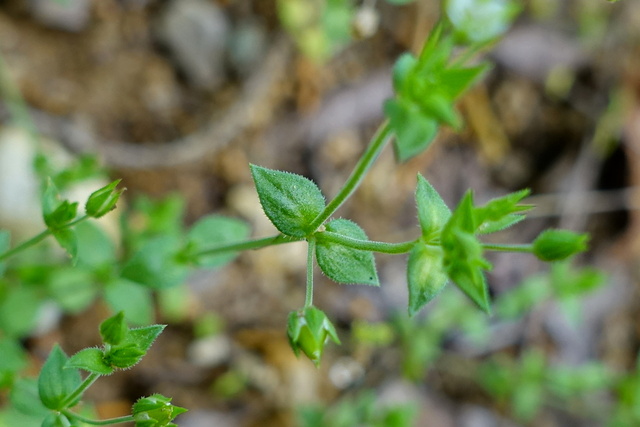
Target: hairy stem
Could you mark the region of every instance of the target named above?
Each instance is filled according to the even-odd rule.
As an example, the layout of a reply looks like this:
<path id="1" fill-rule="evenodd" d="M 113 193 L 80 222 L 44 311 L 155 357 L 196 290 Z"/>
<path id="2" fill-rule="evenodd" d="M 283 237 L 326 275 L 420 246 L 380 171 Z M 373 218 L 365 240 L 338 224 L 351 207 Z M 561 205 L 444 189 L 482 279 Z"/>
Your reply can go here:
<path id="1" fill-rule="evenodd" d="M 335 197 L 311 223 L 309 229 L 315 232 L 326 220 L 332 216 L 335 212 L 352 194 L 357 188 L 368 171 L 371 167 L 390 138 L 392 134 L 392 130 L 388 122 L 383 123 L 360 158 L 353 171 L 343 186 Z"/>
<path id="2" fill-rule="evenodd" d="M 493 244 L 483 243 L 482 245 L 483 249 L 488 250 L 504 252 L 511 252 L 532 253 L 533 251 L 533 244 Z"/>
<path id="3" fill-rule="evenodd" d="M 355 249 L 392 254 L 397 254 L 406 253 L 410 251 L 418 241 L 418 240 L 396 243 L 379 242 L 377 241 L 363 240 L 342 235 L 334 232 L 325 231 L 317 234 L 318 239 L 343 245 Z"/>
<path id="4" fill-rule="evenodd" d="M 85 417 L 73 412 L 69 410 L 60 411 L 69 418 L 75 419 L 81 422 L 93 425 L 109 425 L 135 421 L 134 420 L 134 416 L 130 415 L 119 417 L 102 420 L 96 420 Z"/>
<path id="5" fill-rule="evenodd" d="M 316 242 L 316 237 L 311 237 L 308 241 L 307 268 L 307 278 L 306 287 L 305 304 L 305 308 L 313 306 L 313 277 L 314 257 Z"/>
<path id="6" fill-rule="evenodd" d="M 48 229 L 39 234 L 24 242 L 12 249 L 0 254 L 0 261 L 1 261 L 10 257 L 37 244 L 52 234 L 52 230 Z M 76 225 L 81 222 L 89 218 L 89 217 L 85 215 L 65 225 L 64 228 L 69 228 Z"/>

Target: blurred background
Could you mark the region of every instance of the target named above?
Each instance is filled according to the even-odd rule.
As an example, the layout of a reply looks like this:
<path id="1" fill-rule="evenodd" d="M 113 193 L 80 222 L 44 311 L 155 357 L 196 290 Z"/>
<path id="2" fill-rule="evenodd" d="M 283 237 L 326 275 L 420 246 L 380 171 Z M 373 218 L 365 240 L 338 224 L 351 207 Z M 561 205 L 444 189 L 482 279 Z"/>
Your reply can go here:
<path id="1" fill-rule="evenodd" d="M 132 370 L 99 380 L 87 396 L 102 417 L 122 415 L 138 397 L 160 391 L 190 411 L 177 420 L 180 426 L 422 426 L 439 427 L 640 425 L 640 372 L 636 370 L 639 336 L 637 285 L 640 248 L 637 181 L 640 175 L 640 3 L 635 0 L 529 0 L 510 31 L 481 57 L 495 65 L 458 105 L 467 125 L 459 135 L 444 128 L 429 151 L 401 165 L 385 150 L 355 196 L 337 214 L 357 221 L 373 240 L 397 242 L 414 238 L 417 228 L 414 194 L 416 172 L 423 173 L 452 208 L 468 188 L 474 189 L 478 203 L 523 188 L 532 189 L 530 219 L 496 236 L 501 242 L 528 243 L 546 226 L 591 233 L 591 250 L 569 264 L 543 265 L 527 254 L 499 254 L 490 258 L 496 267 L 488 275 L 497 314 L 485 317 L 450 288 L 411 321 L 406 316 L 405 256 L 376 255 L 382 287 L 337 285 L 317 273 L 315 302 L 336 324 L 343 346 L 328 346 L 320 368 L 293 355 L 285 335 L 286 316 L 304 302 L 306 250 L 302 243 L 244 253 L 221 270 L 197 270 L 182 285 L 153 293 L 154 312 L 139 320 L 170 324 L 144 360 Z M 122 217 L 134 225 L 155 220 L 159 228 L 187 226 L 210 212 L 247 220 L 257 238 L 275 233 L 260 207 L 247 164 L 291 171 L 313 179 L 329 198 L 337 192 L 382 119 L 382 101 L 392 96 L 391 67 L 402 51 L 418 52 L 440 14 L 439 2 L 253 0 L 0 0 L 0 227 L 10 230 L 17 242 L 41 230 L 35 153 L 42 152 L 53 169 L 74 165 L 79 184 L 69 185 L 68 194 L 88 194 L 109 176 L 127 189 L 125 202 L 102 226 L 118 242 Z M 24 327 L 10 324 L 17 307 L 10 304 L 7 278 L 0 291 L 0 336 L 17 335 L 28 352 L 27 371 L 36 372 L 54 341 L 70 353 L 98 343 L 97 325 L 111 313 L 101 297 L 69 302 L 85 288 L 68 288 L 69 276 L 59 279 L 46 278 L 46 291 Z"/>

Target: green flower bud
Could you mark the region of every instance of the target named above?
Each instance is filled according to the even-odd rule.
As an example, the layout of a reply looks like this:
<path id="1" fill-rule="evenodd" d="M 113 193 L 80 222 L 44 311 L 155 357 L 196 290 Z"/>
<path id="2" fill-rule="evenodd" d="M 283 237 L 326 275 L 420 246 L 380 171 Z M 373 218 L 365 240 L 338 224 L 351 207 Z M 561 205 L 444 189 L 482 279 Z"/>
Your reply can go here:
<path id="1" fill-rule="evenodd" d="M 155 394 L 151 396 L 139 399 L 132 407 L 132 412 L 135 423 L 135 427 L 177 427 L 177 425 L 171 422 L 177 416 L 187 411 L 185 408 L 175 406 L 170 403 L 171 399 L 159 394 Z"/>
<path id="2" fill-rule="evenodd" d="M 116 205 L 124 189 L 116 190 L 117 185 L 119 184 L 121 180 L 117 180 L 91 194 L 88 199 L 85 207 L 85 211 L 87 215 L 94 218 L 98 218 L 103 216 L 112 210 L 116 208 Z"/>
<path id="3" fill-rule="evenodd" d="M 337 344 L 341 344 L 333 325 L 329 320 L 324 312 L 314 307 L 308 307 L 298 311 L 291 312 L 288 319 L 288 323 L 287 332 L 290 344 L 297 357 L 301 351 L 318 367 L 325 344 L 331 339 Z"/>
<path id="4" fill-rule="evenodd" d="M 104 362 L 108 365 L 116 368 L 127 369 L 132 367 L 139 362 L 146 353 L 146 352 L 134 344 L 127 344 L 129 345 L 114 347 L 107 352 L 104 357 Z"/>
<path id="5" fill-rule="evenodd" d="M 547 261 L 559 261 L 586 250 L 589 237 L 587 234 L 580 234 L 565 230 L 550 229 L 543 232 L 533 241 L 533 252 L 540 260 Z"/>

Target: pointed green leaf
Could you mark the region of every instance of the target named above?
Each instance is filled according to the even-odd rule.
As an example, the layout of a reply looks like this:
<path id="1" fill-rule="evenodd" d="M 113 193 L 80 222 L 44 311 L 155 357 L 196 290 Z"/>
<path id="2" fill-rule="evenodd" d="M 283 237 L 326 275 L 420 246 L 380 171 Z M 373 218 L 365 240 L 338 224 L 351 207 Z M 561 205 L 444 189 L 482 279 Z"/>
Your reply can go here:
<path id="1" fill-rule="evenodd" d="M 78 253 L 78 265 L 85 265 L 97 269 L 115 264 L 116 256 L 116 249 L 113 241 L 101 227 L 92 221 L 86 221 L 76 225 L 74 228 L 77 237 Z"/>
<path id="2" fill-rule="evenodd" d="M 85 211 L 88 216 L 95 218 L 99 218 L 116 208 L 117 203 L 124 189 L 116 190 L 117 185 L 122 181 L 118 179 L 92 193 L 87 200 L 85 207 Z"/>
<path id="3" fill-rule="evenodd" d="M 122 344 L 111 348 L 105 352 L 103 360 L 106 365 L 112 368 L 124 369 L 128 369 L 136 365 L 142 358 L 147 353 L 134 344 Z"/>
<path id="4" fill-rule="evenodd" d="M 372 252 L 350 248 L 336 243 L 321 240 L 321 232 L 316 245 L 316 256 L 318 264 L 324 273 L 330 278 L 338 283 L 353 284 L 366 284 L 379 286 L 379 281 L 376 269 L 374 256 Z M 326 230 L 356 239 L 367 240 L 367 234 L 355 223 L 345 219 L 336 219 L 326 224 Z"/>
<path id="5" fill-rule="evenodd" d="M 439 91 L 433 90 L 429 95 L 419 100 L 419 104 L 422 110 L 426 112 L 426 116 L 434 119 L 438 122 L 448 125 L 454 129 L 459 130 L 462 126 L 462 120 L 458 113 L 453 106 L 454 101 Z"/>
<path id="6" fill-rule="evenodd" d="M 474 67 L 464 68 L 450 68 L 444 71 L 440 76 L 441 88 L 446 93 L 449 98 L 454 100 L 460 96 L 465 91 L 484 73 L 489 70 L 490 64 L 485 63 Z"/>
<path id="7" fill-rule="evenodd" d="M 71 258 L 74 265 L 77 260 L 77 251 L 78 253 L 77 240 L 75 230 L 68 228 L 61 228 L 63 229 L 52 230 L 52 234 L 58 243 L 67 253 Z"/>
<path id="8" fill-rule="evenodd" d="M 37 379 L 33 378 L 18 378 L 13 385 L 10 394 L 10 399 L 11 405 L 21 413 L 27 415 L 40 418 L 40 420 L 50 413 L 52 412 L 44 406 L 40 400 L 39 396 Z M 22 426 L 22 424 L 0 424 L 4 427 L 13 426 Z"/>
<path id="9" fill-rule="evenodd" d="M 428 148 L 436 135 L 438 128 L 438 124 L 436 120 L 424 114 L 420 107 L 412 102 L 401 99 L 393 99 L 385 102 L 384 107 L 384 111 L 389 120 L 389 123 L 395 134 L 394 149 L 396 157 L 399 162 L 403 162 L 419 154 Z"/>
<path id="10" fill-rule="evenodd" d="M 451 212 L 435 189 L 422 175 L 418 174 L 418 182 L 415 196 L 418 213 L 418 217 L 423 236 L 428 238 L 439 232 L 451 216 Z"/>
<path id="11" fill-rule="evenodd" d="M 278 230 L 284 234 L 296 237 L 304 237 L 312 231 L 308 228 L 312 222 L 323 210 L 325 206 L 325 200 L 320 190 L 314 182 L 300 175 L 251 165 L 251 170 L 261 204 L 266 215 Z"/>
<path id="12" fill-rule="evenodd" d="M 448 281 L 448 277 L 442 263 L 443 259 L 442 249 L 438 246 L 432 246 L 419 243 L 414 246 L 409 255 L 407 271 L 407 278 L 409 293 L 409 303 L 408 307 L 409 315 L 413 316 L 425 305 L 429 302 L 444 288 Z"/>
<path id="13" fill-rule="evenodd" d="M 201 250 L 221 245 L 239 242 L 248 238 L 250 231 L 249 226 L 244 222 L 240 220 L 217 215 L 211 215 L 200 219 L 192 226 L 188 233 L 188 238 L 190 245 L 190 252 L 195 253 Z M 214 267 L 220 267 L 234 259 L 237 253 L 233 252 L 216 255 L 210 255 L 200 256 L 194 260 L 199 266 Z"/>
<path id="14" fill-rule="evenodd" d="M 47 288 L 50 294 L 54 299 L 64 310 L 74 314 L 84 310 L 96 299 L 99 291 L 99 286 L 96 282 L 94 272 L 86 268 L 66 266 L 52 271 L 47 284 Z"/>
<path id="15" fill-rule="evenodd" d="M 146 353 L 156 339 L 162 332 L 167 325 L 152 325 L 145 327 L 130 329 L 122 344 L 134 344 Z"/>
<path id="16" fill-rule="evenodd" d="M 40 398 L 43 404 L 48 408 L 54 410 L 61 410 L 74 405 L 80 397 L 74 402 L 64 403 L 80 384 L 81 380 L 80 372 L 76 369 L 68 368 L 66 366 L 68 359 L 66 355 L 57 344 L 55 345 L 44 364 L 41 370 L 38 380 L 38 389 Z"/>
<path id="17" fill-rule="evenodd" d="M 102 340 L 105 344 L 117 345 L 124 339 L 128 332 L 128 328 L 124 320 L 124 312 L 120 311 L 115 315 L 105 320 L 100 324 L 99 329 Z"/>
<path id="18" fill-rule="evenodd" d="M 411 53 L 403 53 L 398 59 L 394 65 L 393 70 L 393 84 L 395 92 L 399 94 L 407 92 L 410 88 L 410 84 L 409 84 L 417 64 L 417 60 Z"/>
<path id="19" fill-rule="evenodd" d="M 73 355 L 69 360 L 67 364 L 68 367 L 81 369 L 93 373 L 104 375 L 111 375 L 115 369 L 105 362 L 104 357 L 104 353 L 101 349 L 95 348 L 86 348 Z"/>

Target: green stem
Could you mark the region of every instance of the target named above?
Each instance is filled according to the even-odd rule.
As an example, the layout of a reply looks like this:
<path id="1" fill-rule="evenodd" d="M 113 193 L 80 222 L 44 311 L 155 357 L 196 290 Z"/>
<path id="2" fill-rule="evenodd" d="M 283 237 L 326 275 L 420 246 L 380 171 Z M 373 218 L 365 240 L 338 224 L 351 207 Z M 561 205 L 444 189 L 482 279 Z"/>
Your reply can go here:
<path id="1" fill-rule="evenodd" d="M 342 235 L 334 232 L 325 231 L 317 234 L 317 235 L 320 240 L 340 244 L 355 249 L 378 252 L 382 253 L 395 254 L 407 253 L 414 247 L 418 240 L 396 243 L 390 243 L 358 239 Z"/>
<path id="2" fill-rule="evenodd" d="M 313 306 L 313 276 L 314 258 L 316 242 L 315 236 L 308 239 L 307 269 L 307 280 L 306 287 L 305 304 L 304 306 L 305 308 Z"/>
<path id="3" fill-rule="evenodd" d="M 101 375 L 96 373 L 92 373 L 87 376 L 83 382 L 76 388 L 73 393 L 69 395 L 67 399 L 63 403 L 63 407 L 68 407 L 76 401 Z"/>
<path id="4" fill-rule="evenodd" d="M 483 249 L 488 250 L 504 252 L 511 252 L 532 253 L 533 251 L 533 244 L 493 244 L 483 243 L 482 245 Z"/>
<path id="5" fill-rule="evenodd" d="M 303 240 L 301 239 L 280 234 L 278 235 L 264 238 L 248 240 L 242 242 L 216 246 L 208 249 L 202 250 L 193 254 L 188 254 L 192 258 L 196 258 L 202 256 L 223 254 L 229 252 L 237 252 L 245 250 L 253 250 L 276 245 L 294 242 Z"/>
<path id="6" fill-rule="evenodd" d="M 28 240 L 20 244 L 14 248 L 5 252 L 0 254 L 0 261 L 8 258 L 40 242 L 52 234 L 52 230 L 48 229 Z M 78 224 L 79 223 L 84 221 L 90 217 L 86 216 L 86 215 L 66 224 L 64 228 L 69 228 Z"/>
<path id="7" fill-rule="evenodd" d="M 50 235 L 51 235 L 51 231 L 47 229 L 39 234 L 28 240 L 24 242 L 12 249 L 0 254 L 0 261 L 10 257 L 38 243 L 43 240 Z"/>
<path id="8" fill-rule="evenodd" d="M 130 415 L 119 417 L 102 420 L 96 420 L 85 417 L 73 412 L 69 410 L 60 411 L 69 418 L 75 419 L 81 422 L 94 425 L 109 425 L 134 421 L 133 415 Z"/>
<path id="9" fill-rule="evenodd" d="M 351 195 L 355 191 L 370 168 L 392 135 L 392 130 L 388 122 L 383 123 L 356 165 L 353 171 L 343 186 L 335 197 L 311 223 L 309 229 L 315 232 L 328 218 L 332 216 L 335 212 Z"/>

